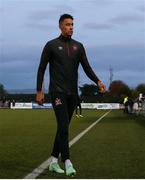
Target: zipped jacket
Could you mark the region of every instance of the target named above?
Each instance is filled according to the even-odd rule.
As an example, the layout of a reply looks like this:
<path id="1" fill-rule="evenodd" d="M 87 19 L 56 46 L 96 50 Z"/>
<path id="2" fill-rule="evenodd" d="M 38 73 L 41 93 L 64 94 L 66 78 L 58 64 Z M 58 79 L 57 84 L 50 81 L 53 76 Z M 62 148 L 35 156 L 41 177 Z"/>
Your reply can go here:
<path id="1" fill-rule="evenodd" d="M 93 71 L 88 62 L 86 55 L 85 50 L 82 44 L 79 42 L 75 40 L 70 37 L 65 37 L 61 35 L 59 37 L 48 42 L 47 43 L 44 48 L 41 57 L 37 75 L 37 91 L 41 91 L 42 87 L 42 84 L 44 76 L 45 71 L 48 63 L 49 63 L 49 72 L 50 78 L 49 91 L 50 93 L 57 92 L 62 92 L 68 94 L 77 94 L 78 84 L 78 68 L 79 64 L 81 64 L 87 76 L 93 81 L 97 84 L 97 83 L 99 79 L 98 78 Z"/>

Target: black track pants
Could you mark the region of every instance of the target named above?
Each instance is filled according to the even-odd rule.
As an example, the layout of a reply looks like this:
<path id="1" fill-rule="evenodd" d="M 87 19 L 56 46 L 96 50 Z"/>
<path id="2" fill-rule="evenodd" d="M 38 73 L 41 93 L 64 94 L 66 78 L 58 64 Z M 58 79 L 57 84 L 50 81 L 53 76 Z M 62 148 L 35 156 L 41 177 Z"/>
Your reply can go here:
<path id="1" fill-rule="evenodd" d="M 57 123 L 57 130 L 55 139 L 53 149 L 51 155 L 58 158 L 59 154 L 60 153 L 61 153 L 61 157 L 63 162 L 67 159 L 69 159 L 69 147 L 68 143 L 69 143 L 68 139 L 69 135 L 69 126 L 74 110 L 76 106 L 76 95 L 68 95 L 61 93 L 53 93 L 52 95 L 51 93 L 51 98 L 53 107 L 55 112 Z"/>

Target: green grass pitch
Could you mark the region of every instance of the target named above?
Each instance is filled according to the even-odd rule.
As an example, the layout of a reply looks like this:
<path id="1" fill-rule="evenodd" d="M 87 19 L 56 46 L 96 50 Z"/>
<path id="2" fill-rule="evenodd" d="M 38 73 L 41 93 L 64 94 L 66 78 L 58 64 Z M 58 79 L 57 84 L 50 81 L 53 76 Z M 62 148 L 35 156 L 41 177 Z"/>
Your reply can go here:
<path id="1" fill-rule="evenodd" d="M 75 178 L 94 178 L 99 179 L 104 178 L 145 178 L 145 122 L 144 118 L 140 116 L 128 115 L 124 114 L 121 110 L 113 110 L 105 117 L 77 142 L 70 148 L 71 159 L 77 171 Z M 50 156 L 56 129 L 56 125 L 54 113 L 52 110 L 0 110 L 0 179 L 23 178 L 35 168 L 39 166 L 43 162 Z M 103 115 L 107 111 L 101 110 L 84 110 L 83 112 L 84 118 L 76 118 L 74 114 L 70 128 L 70 140 L 81 132 Z M 68 178 L 64 175 L 62 176 L 49 172 L 47 168 L 38 178 L 44 179 L 55 178 Z M 63 164 L 61 164 L 62 168 Z"/>

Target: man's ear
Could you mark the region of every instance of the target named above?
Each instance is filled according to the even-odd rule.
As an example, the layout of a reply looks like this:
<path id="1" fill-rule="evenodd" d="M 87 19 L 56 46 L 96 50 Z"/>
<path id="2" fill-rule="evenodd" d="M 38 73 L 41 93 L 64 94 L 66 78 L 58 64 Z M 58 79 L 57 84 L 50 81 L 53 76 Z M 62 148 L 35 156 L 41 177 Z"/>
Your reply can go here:
<path id="1" fill-rule="evenodd" d="M 59 23 L 59 28 L 62 29 L 62 23 Z"/>

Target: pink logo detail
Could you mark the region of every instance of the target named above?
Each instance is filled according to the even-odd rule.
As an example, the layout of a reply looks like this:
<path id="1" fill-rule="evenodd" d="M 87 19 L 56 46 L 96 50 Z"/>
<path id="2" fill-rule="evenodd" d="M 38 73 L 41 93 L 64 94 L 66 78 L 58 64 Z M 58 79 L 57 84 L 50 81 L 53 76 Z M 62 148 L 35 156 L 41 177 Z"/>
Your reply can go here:
<path id="1" fill-rule="evenodd" d="M 57 106 L 62 104 L 61 99 L 57 98 L 55 100 L 55 105 Z"/>

